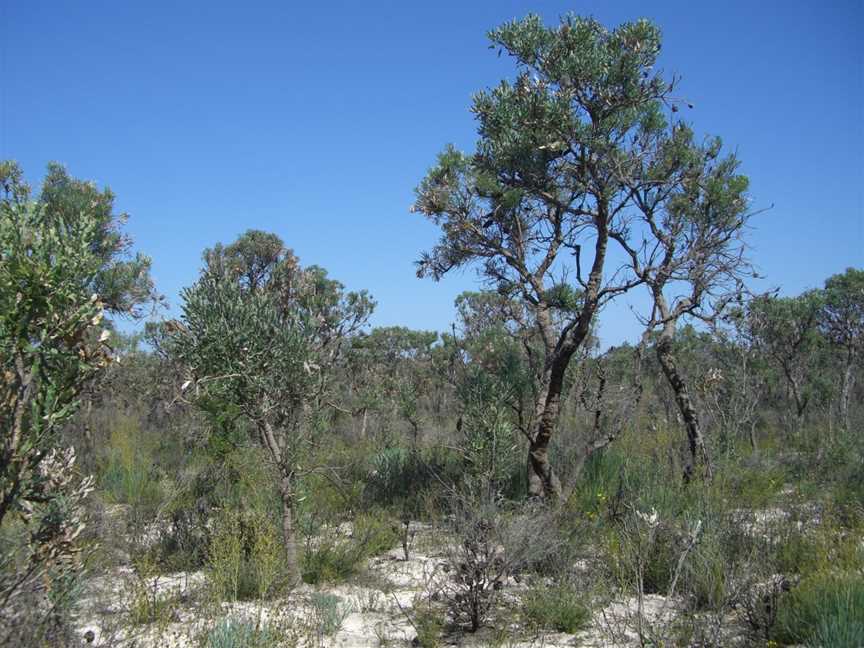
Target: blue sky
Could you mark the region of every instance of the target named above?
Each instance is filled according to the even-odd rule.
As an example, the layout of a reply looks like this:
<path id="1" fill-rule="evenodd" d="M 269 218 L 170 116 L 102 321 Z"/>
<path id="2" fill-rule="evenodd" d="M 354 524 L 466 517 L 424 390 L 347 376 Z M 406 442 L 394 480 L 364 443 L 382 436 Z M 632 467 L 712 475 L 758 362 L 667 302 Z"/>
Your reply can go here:
<path id="1" fill-rule="evenodd" d="M 48 161 L 62 161 L 74 175 L 112 187 L 119 209 L 131 213 L 128 229 L 140 249 L 153 257 L 155 280 L 176 311 L 178 290 L 196 279 L 202 250 L 218 241 L 229 242 L 249 227 L 277 232 L 306 264 L 318 263 L 352 289 L 367 288 L 380 303 L 372 323 L 438 330 L 449 328 L 455 295 L 478 285 L 472 271 L 438 283 L 414 278 L 413 260 L 437 238 L 436 229 L 408 210 L 417 184 L 446 142 L 471 150 L 476 128 L 468 109 L 471 94 L 513 73 L 512 63 L 487 49 L 486 31 L 506 20 L 535 11 L 551 23 L 567 11 L 594 16 L 610 27 L 643 16 L 655 20 L 664 31 L 663 69 L 682 75 L 681 92 L 697 107 L 687 113 L 698 132 L 717 134 L 741 158 L 755 208 L 775 206 L 755 220 L 751 235 L 752 255 L 767 278 L 758 288 L 778 286 L 789 295 L 821 284 L 826 277 L 850 266 L 864 267 L 864 137 L 862 133 L 862 1 L 805 2 L 520 2 L 503 0 L 483 2 L 155 2 L 0 0 L 0 157 L 19 160 L 31 182 L 38 183 Z M 628 306 L 641 304 L 635 295 L 605 310 L 598 332 L 607 345 L 639 335 Z"/>

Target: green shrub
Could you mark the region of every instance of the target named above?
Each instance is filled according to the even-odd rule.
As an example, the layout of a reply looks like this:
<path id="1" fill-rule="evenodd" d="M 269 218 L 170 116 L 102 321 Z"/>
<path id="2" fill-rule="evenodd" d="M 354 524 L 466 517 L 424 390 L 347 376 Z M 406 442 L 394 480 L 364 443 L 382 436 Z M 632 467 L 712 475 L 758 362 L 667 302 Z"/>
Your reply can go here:
<path id="1" fill-rule="evenodd" d="M 441 614 L 428 604 L 415 605 L 412 624 L 417 633 L 416 644 L 421 648 L 438 648 L 441 643 L 441 635 L 443 627 L 443 622 Z"/>
<path id="2" fill-rule="evenodd" d="M 535 628 L 575 634 L 587 626 L 591 618 L 591 613 L 580 594 L 568 585 L 559 584 L 551 587 L 534 587 L 526 593 L 522 600 L 522 615 L 528 625 Z"/>
<path id="3" fill-rule="evenodd" d="M 99 473 L 98 485 L 104 490 L 109 501 L 131 505 L 138 515 L 152 517 L 164 497 L 158 477 L 151 469 L 154 462 L 154 447 L 144 437 L 137 420 L 130 417 L 120 416 L 112 430 L 98 469 Z"/>
<path id="4" fill-rule="evenodd" d="M 281 577 L 284 558 L 282 544 L 274 524 L 264 513 L 254 512 L 242 513 L 228 510 L 222 513 L 216 521 L 208 552 L 208 574 L 213 594 L 217 601 L 230 601 L 268 598 L 277 593 L 282 581 Z"/>
<path id="5" fill-rule="evenodd" d="M 834 648 L 857 648 L 864 645 L 864 578 L 859 574 L 821 574 L 804 581 L 792 592 L 781 600 L 774 638 L 786 644 L 801 643 L 811 646 L 830 646 Z"/>
<path id="6" fill-rule="evenodd" d="M 364 557 L 350 540 L 342 539 L 323 538 L 315 546 L 308 542 L 302 556 L 301 563 L 302 577 L 305 583 L 314 584 L 329 582 L 341 582 L 356 574 L 363 563 Z"/>
<path id="7" fill-rule="evenodd" d="M 134 569 L 131 579 L 127 582 L 128 618 L 130 625 L 143 625 L 155 623 L 163 627 L 175 619 L 178 603 L 178 597 L 177 592 L 162 592 L 158 586 L 159 578 L 157 565 L 148 554 L 143 554 L 134 561 Z"/>
<path id="8" fill-rule="evenodd" d="M 303 578 L 305 582 L 312 584 L 343 581 L 358 573 L 368 558 L 388 550 L 399 542 L 398 525 L 383 512 L 357 515 L 353 524 L 353 531 L 349 537 L 345 537 L 339 529 L 322 527 L 315 538 L 311 529 L 301 561 Z"/>
<path id="9" fill-rule="evenodd" d="M 724 480 L 724 491 L 736 507 L 753 509 L 766 508 L 774 502 L 785 483 L 787 477 L 782 469 L 774 463 L 767 460 L 761 455 L 756 455 L 738 463 L 728 462 L 718 469 L 718 477 Z"/>
<path id="10" fill-rule="evenodd" d="M 379 555 L 391 549 L 399 543 L 401 539 L 398 522 L 383 511 L 378 510 L 360 514 L 354 519 L 353 526 L 352 540 L 362 551 L 364 558 Z"/>
<path id="11" fill-rule="evenodd" d="M 827 515 L 816 524 L 793 517 L 780 522 L 771 531 L 776 535 L 773 539 L 776 546 L 776 569 L 777 573 L 809 575 L 830 570 L 854 570 L 864 567 L 864 550 L 860 543 L 861 527 L 850 530 L 845 528 L 836 520 Z"/>
<path id="12" fill-rule="evenodd" d="M 346 618 L 352 611 L 350 604 L 343 602 L 339 596 L 327 593 L 317 593 L 312 595 L 310 602 L 312 607 L 313 618 L 318 634 L 322 636 L 329 636 L 339 632 Z"/>
<path id="13" fill-rule="evenodd" d="M 226 618 L 222 620 L 206 635 L 205 648 L 275 648 L 279 643 L 278 633 L 273 632 L 266 626 L 261 626 L 246 620 L 234 620 Z"/>
<path id="14" fill-rule="evenodd" d="M 367 475 L 364 496 L 367 504 L 400 511 L 400 515 L 407 515 L 413 519 L 421 519 L 428 512 L 423 504 L 442 492 L 442 484 L 459 484 L 464 476 L 464 463 L 460 455 L 451 448 L 437 445 L 412 451 L 401 447 L 389 447 L 378 451 L 372 458 Z"/>

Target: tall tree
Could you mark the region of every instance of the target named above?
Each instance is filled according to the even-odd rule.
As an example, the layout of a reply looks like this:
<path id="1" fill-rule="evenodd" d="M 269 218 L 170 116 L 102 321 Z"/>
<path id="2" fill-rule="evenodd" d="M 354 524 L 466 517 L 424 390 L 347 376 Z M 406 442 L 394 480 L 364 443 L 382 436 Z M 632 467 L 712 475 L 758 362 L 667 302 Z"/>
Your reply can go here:
<path id="1" fill-rule="evenodd" d="M 668 130 L 667 112 L 679 110 L 680 102 L 671 96 L 676 82 L 665 80 L 654 68 L 660 49 L 660 31 L 645 19 L 608 30 L 592 19 L 568 15 L 555 27 L 547 28 L 536 15 L 494 29 L 489 35 L 492 46 L 514 57 L 518 70 L 516 78 L 475 94 L 472 110 L 478 122 L 479 141 L 472 156 L 447 147 L 419 186 L 414 207 L 443 230 L 439 243 L 419 259 L 418 275 L 438 279 L 453 269 L 476 263 L 482 277 L 504 295 L 523 301 L 542 344 L 541 370 L 537 378 L 534 419 L 528 451 L 528 494 L 560 497 L 561 485 L 549 461 L 549 445 L 555 431 L 566 390 L 564 377 L 572 358 L 588 339 L 596 313 L 605 303 L 643 281 L 625 268 L 607 272 L 609 244 L 630 239 L 632 215 L 643 207 L 635 196 L 656 186 L 656 179 L 645 177 L 637 161 L 654 154 L 657 135 Z M 669 159 L 668 164 L 683 167 L 684 161 Z"/>
<path id="2" fill-rule="evenodd" d="M 105 314 L 136 315 L 143 304 L 155 298 L 147 257 L 128 255 L 130 242 L 120 230 L 125 216 L 114 213 L 112 193 L 70 177 L 62 167 L 50 165 L 40 195 L 34 200 L 17 164 L 0 162 L 0 425 L 4 432 L 0 457 L 0 527 L 6 527 L 14 518 L 27 537 L 24 555 L 8 550 L 15 543 L 5 544 L 0 561 L 0 603 L 6 623 L 0 641 L 15 629 L 18 615 L 6 607 L 36 582 L 46 586 L 51 599 L 34 604 L 42 611 L 45 603 L 62 601 L 62 593 L 51 589 L 75 568 L 75 540 L 83 528 L 82 503 L 93 482 L 76 477 L 74 450 L 59 448 L 61 429 L 75 413 L 86 385 L 112 360 Z M 24 628 L 28 641 L 37 641 L 37 627 Z"/>
<path id="3" fill-rule="evenodd" d="M 241 414 L 255 432 L 255 438 L 270 459 L 279 479 L 278 489 L 282 500 L 282 527 L 288 575 L 295 582 L 299 580 L 294 525 L 296 481 L 304 472 L 303 456 L 321 431 L 321 417 L 327 405 L 334 364 L 340 359 L 348 339 L 363 327 L 375 303 L 364 293 L 346 292 L 340 283 L 327 277 L 325 270 L 315 266 L 304 268 L 276 235 L 250 230 L 229 246 L 218 245 L 204 253 L 205 266 L 197 283 L 183 291 L 182 323 L 174 325 L 173 351 L 190 369 L 189 389 L 194 402 L 205 409 L 230 407 Z"/>
<path id="4" fill-rule="evenodd" d="M 361 334 L 352 341 L 347 357 L 347 375 L 352 404 L 351 415 L 361 415 L 360 437 L 365 437 L 369 412 L 377 410 L 386 417 L 390 413 L 410 424 L 414 446 L 418 443 L 423 422 L 422 403 L 432 386 L 432 349 L 438 338 L 437 333 L 430 331 L 416 331 L 401 326 L 373 328 L 368 334 Z"/>
<path id="5" fill-rule="evenodd" d="M 838 349 L 842 355 L 842 373 L 840 395 L 840 416 L 845 429 L 850 430 L 849 412 L 850 396 L 854 385 L 855 369 L 864 349 L 864 270 L 849 268 L 845 272 L 828 278 L 825 283 L 824 294 L 824 302 L 820 317 L 820 327 L 831 345 Z"/>
<path id="6" fill-rule="evenodd" d="M 824 300 L 823 291 L 811 290 L 794 297 L 777 297 L 768 295 L 755 298 L 749 303 L 747 315 L 749 333 L 759 348 L 770 360 L 780 373 L 788 395 L 791 395 L 796 424 L 800 426 L 814 396 L 816 368 L 824 341 L 818 326 Z"/>
<path id="7" fill-rule="evenodd" d="M 651 314 L 644 318 L 647 331 L 659 331 L 654 347 L 664 375 L 673 392 L 688 438 L 689 460 L 685 467 L 685 480 L 689 480 L 700 463 L 709 477 L 711 469 L 702 426 L 687 380 L 675 357 L 673 344 L 678 323 L 684 318 L 695 318 L 714 326 L 730 303 L 741 300 L 744 280 L 755 273 L 744 257 L 743 235 L 750 215 L 747 208 L 747 178 L 737 173 L 738 162 L 734 155 L 720 158 L 721 142 L 716 137 L 697 146 L 691 129 L 679 121 L 666 131 L 658 130 L 640 135 L 646 139 L 631 162 L 637 170 L 634 174 L 633 198 L 638 204 L 638 220 L 633 224 L 641 230 L 642 240 L 636 247 L 617 232 L 613 234 L 627 253 L 631 263 L 631 271 L 643 281 L 651 296 Z"/>

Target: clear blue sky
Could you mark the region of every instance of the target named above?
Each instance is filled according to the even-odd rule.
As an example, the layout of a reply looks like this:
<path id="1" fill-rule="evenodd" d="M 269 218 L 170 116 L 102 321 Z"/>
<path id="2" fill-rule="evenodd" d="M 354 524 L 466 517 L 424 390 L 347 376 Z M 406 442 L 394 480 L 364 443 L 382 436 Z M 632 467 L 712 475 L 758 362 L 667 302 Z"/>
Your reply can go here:
<path id="1" fill-rule="evenodd" d="M 113 188 L 119 209 L 131 213 L 129 228 L 138 248 L 153 257 L 156 283 L 176 309 L 178 290 L 196 279 L 202 250 L 218 241 L 229 242 L 249 227 L 277 232 L 305 263 L 321 264 L 351 289 L 368 288 L 380 303 L 373 324 L 448 329 L 456 294 L 477 285 L 472 272 L 438 283 L 414 278 L 413 260 L 436 239 L 436 229 L 408 211 L 415 186 L 446 142 L 471 150 L 476 128 L 468 109 L 471 93 L 513 73 L 510 62 L 487 49 L 486 31 L 505 20 L 536 11 L 551 23 L 566 11 L 593 15 L 609 26 L 644 16 L 654 19 L 664 31 L 663 68 L 683 75 L 681 90 L 697 107 L 688 113 L 698 131 L 720 135 L 741 157 L 755 207 L 775 207 L 758 218 L 751 239 L 753 254 L 770 285 L 795 294 L 850 266 L 864 267 L 864 138 L 862 134 L 862 1 L 709 2 L 581 1 L 567 2 L 461 1 L 411 2 L 157 2 L 0 0 L 0 157 L 17 159 L 35 184 L 51 159 L 65 163 L 73 174 Z M 638 329 L 624 301 L 603 313 L 600 332 L 605 344 L 636 336 Z"/>

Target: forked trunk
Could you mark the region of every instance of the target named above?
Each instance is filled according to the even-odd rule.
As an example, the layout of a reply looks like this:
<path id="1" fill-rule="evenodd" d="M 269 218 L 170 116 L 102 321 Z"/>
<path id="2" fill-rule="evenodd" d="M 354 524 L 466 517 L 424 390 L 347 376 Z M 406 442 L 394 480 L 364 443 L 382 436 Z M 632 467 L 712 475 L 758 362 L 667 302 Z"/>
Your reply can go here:
<path id="1" fill-rule="evenodd" d="M 682 417 L 687 432 L 689 455 L 684 474 L 685 481 L 691 481 L 695 473 L 696 468 L 701 464 L 705 472 L 705 476 L 710 479 L 712 475 L 711 465 L 698 416 L 685 381 L 678 369 L 671 348 L 671 339 L 663 335 L 656 345 L 657 356 L 665 376 L 674 393 L 677 406 Z"/>
<path id="2" fill-rule="evenodd" d="M 608 227 L 608 202 L 598 196 L 598 212 L 596 218 L 597 233 L 594 258 L 584 294 L 582 307 L 578 317 L 563 329 L 556 343 L 549 305 L 545 301 L 535 310 L 542 337 L 546 345 L 546 376 L 548 380 L 543 382 L 536 405 L 537 429 L 529 446 L 527 472 L 529 497 L 543 497 L 552 501 L 559 501 L 563 498 L 561 484 L 550 463 L 548 454 L 550 442 L 559 417 L 561 400 L 565 395 L 564 377 L 571 359 L 590 333 L 590 327 L 599 304 L 599 298 L 609 234 Z"/>

